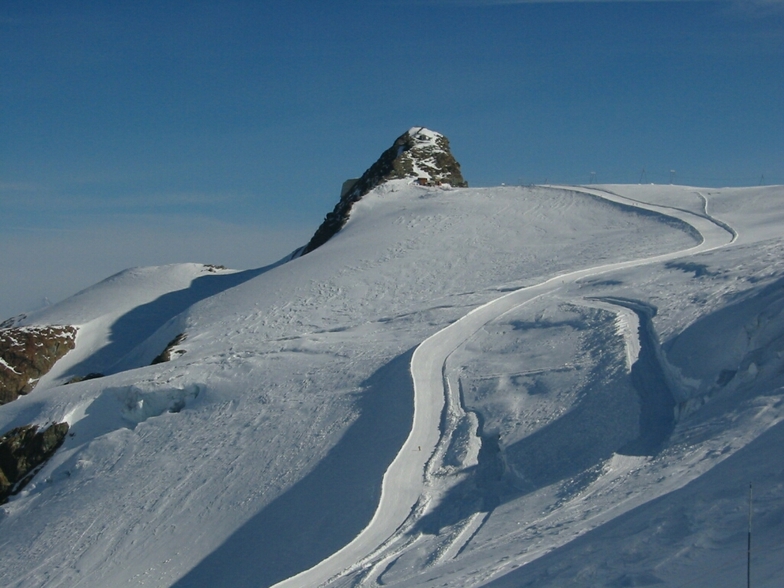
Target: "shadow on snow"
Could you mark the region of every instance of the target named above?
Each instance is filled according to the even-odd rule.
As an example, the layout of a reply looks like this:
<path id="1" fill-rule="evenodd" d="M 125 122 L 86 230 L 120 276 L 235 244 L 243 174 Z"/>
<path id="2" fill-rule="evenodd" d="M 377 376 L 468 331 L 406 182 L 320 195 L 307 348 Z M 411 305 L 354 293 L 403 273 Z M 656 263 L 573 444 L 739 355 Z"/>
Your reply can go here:
<path id="1" fill-rule="evenodd" d="M 502 449 L 497 435 L 484 433 L 482 414 L 477 414 L 480 424 L 478 433 L 482 442 L 477 465 L 469 470 L 469 476 L 451 489 L 443 501 L 420 521 L 413 531 L 437 535 L 444 527 L 456 524 L 476 512 L 489 512 L 501 504 L 554 484 L 559 484 L 558 497 L 565 499 L 586 487 L 600 475 L 602 463 L 616 453 L 627 455 L 656 455 L 663 447 L 675 427 L 674 410 L 675 400 L 666 380 L 659 355 L 659 345 L 651 320 L 656 312 L 655 308 L 633 300 L 602 298 L 607 302 L 631 309 L 639 316 L 640 353 L 629 374 L 618 372 L 618 367 L 609 356 L 602 358 L 579 395 L 581 400 L 561 417 L 528 436 Z"/>
<path id="2" fill-rule="evenodd" d="M 563 586 L 572 583 L 613 587 L 667 585 L 673 581 L 696 588 L 711 588 L 716 585 L 717 576 L 704 571 L 720 565 L 729 585 L 745 583 L 746 569 L 746 515 L 749 481 L 754 481 L 755 500 L 755 558 L 753 574 L 760 585 L 778 586 L 784 566 L 776 551 L 781 544 L 781 521 L 784 511 L 774 498 L 784 482 L 784 468 L 771 468 L 770 464 L 784 462 L 784 423 L 779 423 L 709 471 L 682 488 L 640 506 L 551 552 L 487 584 L 495 588 Z M 709 525 L 696 525 L 706 513 L 713 515 Z M 618 537 L 623 537 L 629 549 L 618 550 Z"/>
<path id="3" fill-rule="evenodd" d="M 261 588 L 269 586 L 308 569 L 334 553 L 354 539 L 369 523 L 377 508 L 384 474 L 410 433 L 413 416 L 413 388 L 409 370 L 413 349 L 397 357 L 373 374 L 363 385 L 365 389 L 358 403 L 361 415 L 348 429 L 342 439 L 310 473 L 258 513 L 173 586 L 177 588 L 224 586 Z"/>
<path id="4" fill-rule="evenodd" d="M 162 295 L 156 299 L 136 307 L 117 319 L 111 328 L 109 343 L 79 363 L 71 367 L 66 376 L 81 376 L 94 372 L 109 374 L 114 372 L 111 368 L 172 319 L 200 301 L 237 286 L 262 274 L 280 265 L 277 263 L 266 267 L 227 274 L 201 276 L 193 280 L 189 287 Z M 158 352 L 164 351 L 162 347 Z"/>

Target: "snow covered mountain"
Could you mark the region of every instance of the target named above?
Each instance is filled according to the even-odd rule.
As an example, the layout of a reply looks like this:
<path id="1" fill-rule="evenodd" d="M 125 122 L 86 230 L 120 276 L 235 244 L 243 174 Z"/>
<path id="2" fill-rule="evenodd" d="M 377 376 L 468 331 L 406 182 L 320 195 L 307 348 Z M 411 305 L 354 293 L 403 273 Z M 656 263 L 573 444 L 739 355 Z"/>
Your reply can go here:
<path id="1" fill-rule="evenodd" d="M 385 178 L 360 197 L 354 194 L 338 230 L 318 246 L 266 268 L 241 272 L 193 264 L 127 270 L 43 311 L 7 323 L 14 328 L 61 325 L 76 327 L 75 344 L 27 394 L 0 407 L 0 434 L 22 425 L 67 422 L 71 428 L 62 445 L 25 488 L 0 507 L 0 576 L 5 586 L 288 586 L 736 586 L 745 583 L 749 484 L 753 484 L 753 586 L 780 586 L 784 577 L 784 235 L 784 187 L 709 189 L 678 186 L 554 186 L 469 188 L 421 178 L 421 165 Z M 416 127 L 413 136 L 435 145 L 439 134 Z M 168 347 L 170 361 L 149 365 Z"/>

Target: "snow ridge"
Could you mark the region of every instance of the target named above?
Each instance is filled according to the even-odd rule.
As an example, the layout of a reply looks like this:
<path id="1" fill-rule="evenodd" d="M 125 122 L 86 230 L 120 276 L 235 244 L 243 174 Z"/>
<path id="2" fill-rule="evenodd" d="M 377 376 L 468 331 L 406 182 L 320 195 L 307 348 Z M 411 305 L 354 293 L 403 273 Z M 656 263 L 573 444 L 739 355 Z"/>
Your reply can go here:
<path id="1" fill-rule="evenodd" d="M 0 408 L 0 427 L 67 420 L 72 435 L 24 491 L 0 508 L 0 536 L 11 538 L 0 562 L 0 575 L 13 587 L 158 585 L 188 588 L 212 585 L 371 587 L 626 585 L 677 584 L 681 578 L 700 578 L 694 585 L 717 588 L 736 584 L 733 555 L 749 478 L 756 484 L 760 586 L 775 586 L 782 570 L 780 554 L 763 545 L 781 545 L 780 507 L 784 376 L 782 188 L 708 190 L 675 186 L 508 187 L 452 190 L 420 185 L 413 176 L 389 181 L 356 203 L 349 226 L 317 252 L 262 271 L 201 276 L 204 266 L 136 270 L 46 311 L 47 322 L 71 317 L 80 327 L 73 360 L 28 395 Z M 137 325 L 146 317 L 136 346 L 103 356 L 111 371 L 105 378 L 58 385 L 77 362 L 96 355 L 100 341 Z M 184 353 L 161 365 L 145 365 L 179 332 Z M 438 139 L 412 128 L 428 148 Z M 646 392 L 638 378 L 658 384 Z"/>
<path id="2" fill-rule="evenodd" d="M 347 547 L 315 567 L 275 586 L 281 588 L 308 585 L 327 585 L 346 575 L 362 571 L 361 585 L 376 585 L 381 565 L 413 546 L 411 537 L 418 523 L 427 515 L 433 504 L 442 500 L 452 486 L 460 482 L 460 476 L 443 476 L 438 473 L 448 468 L 454 472 L 473 467 L 484 440 L 478 436 L 478 423 L 475 415 L 465 410 L 454 375 L 448 375 L 447 364 L 450 355 L 487 324 L 505 314 L 541 297 L 554 294 L 569 284 L 619 270 L 637 267 L 726 246 L 734 240 L 735 233 L 709 217 L 698 217 L 689 211 L 672 209 L 639 202 L 633 205 L 650 211 L 672 216 L 690 224 L 702 235 L 702 243 L 686 250 L 579 270 L 550 278 L 540 284 L 515 290 L 472 310 L 467 314 L 422 342 L 412 355 L 411 370 L 415 393 L 414 419 L 410 435 L 385 474 L 378 508 L 367 528 Z M 433 563 L 450 559 L 462 551 L 487 517 L 487 513 L 476 512 L 441 546 L 433 550 L 437 555 Z M 462 423 L 472 436 L 468 446 L 474 447 L 454 467 L 446 466 L 446 455 Z M 628 205 L 627 199 L 616 196 L 611 200 Z M 378 544 L 378 538 L 386 535 L 387 539 Z M 594 191 L 590 193 L 604 197 L 602 192 Z M 357 561 L 363 551 L 369 552 Z M 627 314 L 619 310 L 619 318 Z M 639 349 L 639 341 L 631 346 Z"/>

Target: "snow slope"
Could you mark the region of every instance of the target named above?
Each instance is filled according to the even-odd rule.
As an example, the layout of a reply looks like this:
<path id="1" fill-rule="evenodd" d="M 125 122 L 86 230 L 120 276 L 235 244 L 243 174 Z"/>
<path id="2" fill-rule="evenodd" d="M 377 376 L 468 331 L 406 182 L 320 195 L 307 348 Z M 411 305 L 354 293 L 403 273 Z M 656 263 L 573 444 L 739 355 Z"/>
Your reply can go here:
<path id="1" fill-rule="evenodd" d="M 756 554 L 758 585 L 780 585 L 784 475 L 781 470 L 782 358 L 782 187 L 708 190 L 673 186 L 509 187 L 482 189 L 424 188 L 393 180 L 355 204 L 349 223 L 327 244 L 307 255 L 263 270 L 235 273 L 194 265 L 130 270 L 28 319 L 25 323 L 79 324 L 77 348 L 28 396 L 0 408 L 0 430 L 26 423 L 68 419 L 73 434 L 24 492 L 0 508 L 0 575 L 8 586 L 316 586 L 645 585 L 650 584 L 731 586 L 745 576 L 743 502 L 750 481 L 758 485 L 761 544 Z M 178 333 L 186 333 L 181 356 L 167 364 L 147 365 Z M 104 378 L 61 386 L 80 370 L 105 372 Z"/>

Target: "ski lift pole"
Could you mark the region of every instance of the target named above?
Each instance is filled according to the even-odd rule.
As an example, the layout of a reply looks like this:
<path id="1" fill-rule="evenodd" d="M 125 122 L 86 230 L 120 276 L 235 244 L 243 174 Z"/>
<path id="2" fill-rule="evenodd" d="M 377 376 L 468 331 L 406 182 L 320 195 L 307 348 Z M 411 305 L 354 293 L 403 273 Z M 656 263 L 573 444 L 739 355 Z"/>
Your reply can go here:
<path id="1" fill-rule="evenodd" d="M 748 521 L 748 530 L 747 553 L 747 588 L 751 588 L 751 540 L 752 518 L 752 485 L 750 482 L 749 487 L 749 498 Z"/>

